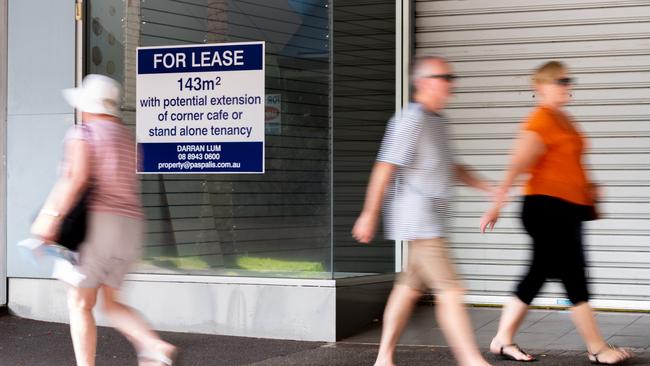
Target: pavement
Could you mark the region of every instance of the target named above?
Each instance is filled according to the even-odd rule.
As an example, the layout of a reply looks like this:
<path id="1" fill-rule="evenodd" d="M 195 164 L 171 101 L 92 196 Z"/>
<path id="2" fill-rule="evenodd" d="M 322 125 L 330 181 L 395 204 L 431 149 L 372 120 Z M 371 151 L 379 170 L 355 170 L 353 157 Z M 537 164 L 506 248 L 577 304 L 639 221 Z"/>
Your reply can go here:
<path id="1" fill-rule="evenodd" d="M 288 341 L 211 335 L 165 332 L 161 333 L 163 338 L 179 346 L 181 351 L 177 365 L 195 366 L 230 365 L 278 366 L 335 365 L 347 366 L 373 365 L 382 324 L 377 323 L 356 335 L 336 343 Z M 74 365 L 74 356 L 67 325 L 24 319 L 0 313 L 0 366 L 61 366 Z M 538 357 L 539 361 L 534 365 L 589 365 L 584 349 L 565 311 L 552 311 L 534 310 L 526 320 L 517 339 L 521 346 Z M 454 361 L 435 322 L 434 309 L 429 306 L 419 306 L 400 341 L 396 357 L 397 365 L 455 365 Z M 650 365 L 650 314 L 632 313 L 598 313 L 598 319 L 607 338 L 619 345 L 632 347 L 639 356 L 627 365 Z M 100 327 L 98 331 L 98 343 L 97 366 L 122 366 L 137 365 L 135 352 L 125 338 L 112 329 Z M 500 310 L 487 308 L 469 308 L 480 347 L 485 349 L 496 328 Z M 488 360 L 495 365 L 522 365 L 516 362 L 505 361 L 484 352 Z"/>

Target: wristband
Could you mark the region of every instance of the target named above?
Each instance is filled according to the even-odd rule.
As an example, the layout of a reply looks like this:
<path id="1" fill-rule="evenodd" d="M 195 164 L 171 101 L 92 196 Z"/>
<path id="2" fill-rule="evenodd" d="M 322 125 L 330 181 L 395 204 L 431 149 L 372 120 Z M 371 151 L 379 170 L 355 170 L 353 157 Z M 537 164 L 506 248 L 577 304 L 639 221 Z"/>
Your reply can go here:
<path id="1" fill-rule="evenodd" d="M 50 210 L 42 209 L 40 212 L 40 214 L 48 216 L 57 217 L 61 217 L 60 212 L 54 210 Z"/>

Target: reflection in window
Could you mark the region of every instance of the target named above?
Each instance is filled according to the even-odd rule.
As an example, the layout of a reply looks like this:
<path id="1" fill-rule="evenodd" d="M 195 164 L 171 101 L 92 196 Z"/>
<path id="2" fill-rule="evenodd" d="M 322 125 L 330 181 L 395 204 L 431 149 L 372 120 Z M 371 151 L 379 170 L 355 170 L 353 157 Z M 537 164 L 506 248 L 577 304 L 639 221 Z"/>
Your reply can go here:
<path id="1" fill-rule="evenodd" d="M 368 180 L 384 131 L 386 123 L 395 111 L 395 1 L 367 0 L 360 3 L 354 0 L 335 0 L 333 14 L 333 118 L 334 220 L 334 271 L 340 276 L 392 272 L 395 267 L 394 242 L 384 240 L 381 230 L 370 245 L 361 245 L 355 242 L 349 233 L 362 207 Z"/>
<path id="2" fill-rule="evenodd" d="M 88 73 L 97 73 L 107 75 L 117 80 L 124 80 L 124 46 L 122 42 L 124 38 L 123 28 L 124 14 L 124 7 L 121 1 L 93 1 L 89 6 L 89 10 L 93 16 L 88 18 L 90 23 L 86 38 L 87 43 L 86 50 L 90 53 L 86 63 L 86 69 Z"/>

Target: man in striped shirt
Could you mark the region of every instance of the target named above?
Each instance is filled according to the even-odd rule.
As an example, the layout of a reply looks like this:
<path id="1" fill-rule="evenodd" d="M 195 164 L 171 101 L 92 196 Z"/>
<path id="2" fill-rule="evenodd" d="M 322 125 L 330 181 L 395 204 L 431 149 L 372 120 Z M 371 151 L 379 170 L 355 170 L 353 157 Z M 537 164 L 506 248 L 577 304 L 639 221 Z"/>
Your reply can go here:
<path id="1" fill-rule="evenodd" d="M 445 241 L 448 235 L 449 208 L 454 182 L 458 180 L 470 186 L 489 192 L 491 188 L 484 182 L 472 176 L 464 166 L 454 162 L 447 135 L 445 118 L 440 114 L 451 95 L 454 77 L 450 65 L 444 59 L 436 57 L 426 57 L 418 60 L 413 67 L 412 82 L 415 87 L 414 102 L 389 122 L 370 180 L 362 213 L 355 223 L 352 234 L 360 243 L 370 243 L 375 233 L 383 201 L 385 230 L 387 239 L 409 241 L 409 257 L 407 270 L 400 275 L 387 303 L 379 352 L 375 366 L 394 366 L 394 351 L 400 335 L 417 301 L 426 289 L 435 289 L 438 301 L 436 308 L 438 321 L 453 352 L 460 365 L 482 366 L 489 365 L 481 355 L 473 336 L 469 317 L 463 306 L 464 291 L 457 277 L 454 266 L 449 257 Z"/>

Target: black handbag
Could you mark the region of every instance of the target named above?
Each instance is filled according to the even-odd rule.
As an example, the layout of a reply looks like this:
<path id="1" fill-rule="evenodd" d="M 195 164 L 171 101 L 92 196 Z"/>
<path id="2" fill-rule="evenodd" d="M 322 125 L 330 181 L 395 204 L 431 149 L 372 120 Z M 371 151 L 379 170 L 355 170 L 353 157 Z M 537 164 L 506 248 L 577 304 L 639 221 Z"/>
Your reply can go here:
<path id="1" fill-rule="evenodd" d="M 582 221 L 592 221 L 600 219 L 600 215 L 596 206 L 596 204 L 592 204 L 594 205 L 589 205 L 584 207 L 583 215 L 582 219 L 584 220 Z"/>
<path id="2" fill-rule="evenodd" d="M 66 215 L 61 220 L 57 242 L 58 244 L 67 248 L 73 251 L 78 251 L 79 247 L 86 237 L 88 222 L 88 207 L 89 199 L 92 190 L 89 187 L 83 194 L 78 201 Z"/>
<path id="3" fill-rule="evenodd" d="M 86 236 L 88 223 L 88 207 L 89 199 L 92 193 L 92 186 L 89 182 L 89 185 L 72 208 L 69 211 L 66 215 L 61 218 L 56 243 L 72 251 L 78 251 L 80 246 L 84 241 Z M 88 134 L 87 130 L 84 130 L 84 134 Z M 34 218 L 35 220 L 38 215 L 38 212 Z"/>
<path id="4" fill-rule="evenodd" d="M 89 185 L 80 197 L 76 203 L 61 220 L 59 228 L 59 234 L 57 240 L 57 244 L 65 247 L 72 251 L 78 251 L 79 247 L 84 241 L 86 237 L 88 222 L 88 205 L 92 190 L 92 186 L 89 182 Z M 84 134 L 88 137 L 89 132 L 85 127 L 84 130 Z"/>

